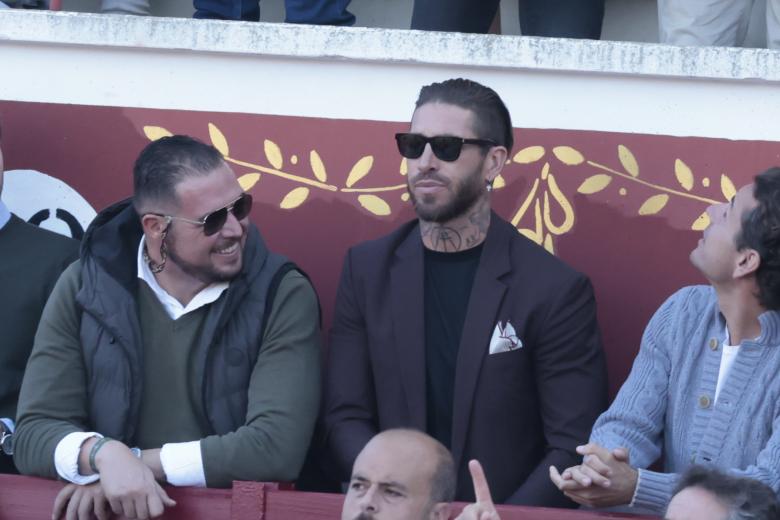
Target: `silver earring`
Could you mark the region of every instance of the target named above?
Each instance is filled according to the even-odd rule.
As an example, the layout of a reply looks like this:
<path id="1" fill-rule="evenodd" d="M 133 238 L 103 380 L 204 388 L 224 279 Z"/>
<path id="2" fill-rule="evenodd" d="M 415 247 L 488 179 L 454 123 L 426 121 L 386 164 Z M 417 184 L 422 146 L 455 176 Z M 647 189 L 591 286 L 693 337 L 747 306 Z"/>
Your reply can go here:
<path id="1" fill-rule="evenodd" d="M 164 270 L 167 260 L 167 247 L 165 241 L 167 234 L 167 227 L 163 232 L 161 236 L 161 243 L 160 250 L 161 262 L 158 264 L 153 261 L 149 255 L 145 244 L 143 252 L 143 257 L 144 261 L 148 264 L 150 271 L 155 274 L 162 272 Z"/>
<path id="2" fill-rule="evenodd" d="M 486 189 L 488 192 L 492 192 L 493 188 L 493 184 L 492 181 L 488 180 L 486 180 Z"/>

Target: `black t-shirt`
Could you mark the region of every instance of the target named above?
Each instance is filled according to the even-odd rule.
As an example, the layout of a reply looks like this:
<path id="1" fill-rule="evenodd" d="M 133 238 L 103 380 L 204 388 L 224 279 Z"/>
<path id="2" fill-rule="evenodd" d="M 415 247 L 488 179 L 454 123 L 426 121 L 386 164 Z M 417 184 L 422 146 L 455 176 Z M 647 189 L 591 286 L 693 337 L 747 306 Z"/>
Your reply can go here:
<path id="1" fill-rule="evenodd" d="M 427 432 L 447 447 L 451 446 L 455 370 L 462 331 L 474 278 L 482 250 L 482 244 L 476 247 L 456 253 L 444 253 L 425 249 L 424 262 L 425 276 L 424 299 L 427 422 Z"/>

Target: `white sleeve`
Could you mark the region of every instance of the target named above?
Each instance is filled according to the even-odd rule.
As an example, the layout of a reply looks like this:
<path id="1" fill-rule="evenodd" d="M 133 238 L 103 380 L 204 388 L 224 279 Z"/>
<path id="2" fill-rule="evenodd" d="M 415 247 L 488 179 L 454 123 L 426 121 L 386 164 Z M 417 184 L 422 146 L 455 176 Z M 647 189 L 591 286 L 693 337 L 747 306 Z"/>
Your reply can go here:
<path id="1" fill-rule="evenodd" d="M 15 424 L 13 420 L 9 418 L 0 418 L 0 422 L 2 422 L 6 427 L 10 433 L 14 433 L 15 429 Z"/>
<path id="2" fill-rule="evenodd" d="M 161 464 L 168 483 L 175 486 L 187 486 L 206 487 L 206 482 L 200 445 L 200 441 L 191 441 L 189 442 L 163 444 L 160 453 Z"/>
<path id="3" fill-rule="evenodd" d="M 74 432 L 65 436 L 56 446 L 54 456 L 55 467 L 57 472 L 60 477 L 75 484 L 84 485 L 92 483 L 99 480 L 100 476 L 97 474 L 86 476 L 81 475 L 78 471 L 78 461 L 81 448 L 84 442 L 88 439 L 92 437 L 102 438 L 103 436 L 94 432 Z"/>

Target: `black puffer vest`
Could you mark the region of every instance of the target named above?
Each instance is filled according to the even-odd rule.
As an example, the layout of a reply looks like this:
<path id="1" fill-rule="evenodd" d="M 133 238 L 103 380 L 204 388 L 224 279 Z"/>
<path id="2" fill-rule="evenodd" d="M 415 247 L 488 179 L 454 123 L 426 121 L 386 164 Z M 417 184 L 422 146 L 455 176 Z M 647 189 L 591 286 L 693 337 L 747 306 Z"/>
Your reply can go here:
<path id="1" fill-rule="evenodd" d="M 81 313 L 80 335 L 87 375 L 89 426 L 105 435 L 134 446 L 143 382 L 143 362 L 140 326 L 137 309 L 137 250 L 142 234 L 139 217 L 127 199 L 101 212 L 86 232 L 82 246 L 82 285 L 76 297 Z M 225 434 L 245 423 L 249 379 L 261 347 L 264 325 L 280 279 L 295 266 L 283 257 L 269 251 L 255 226 L 250 225 L 244 250 L 242 270 L 219 300 L 210 305 L 199 340 L 207 344 L 200 359 L 195 360 L 196 376 L 202 383 L 202 405 L 213 434 Z"/>

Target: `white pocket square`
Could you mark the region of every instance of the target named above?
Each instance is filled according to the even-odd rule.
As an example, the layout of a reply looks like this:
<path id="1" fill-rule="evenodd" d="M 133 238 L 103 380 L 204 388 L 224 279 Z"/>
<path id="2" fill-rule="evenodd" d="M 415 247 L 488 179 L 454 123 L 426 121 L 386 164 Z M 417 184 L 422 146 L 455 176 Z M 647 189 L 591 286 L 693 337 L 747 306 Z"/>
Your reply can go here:
<path id="1" fill-rule="evenodd" d="M 496 326 L 492 335 L 490 343 L 489 354 L 495 354 L 515 350 L 523 347 L 523 343 L 517 336 L 514 328 L 509 321 L 507 321 L 505 327 L 500 320 Z"/>

